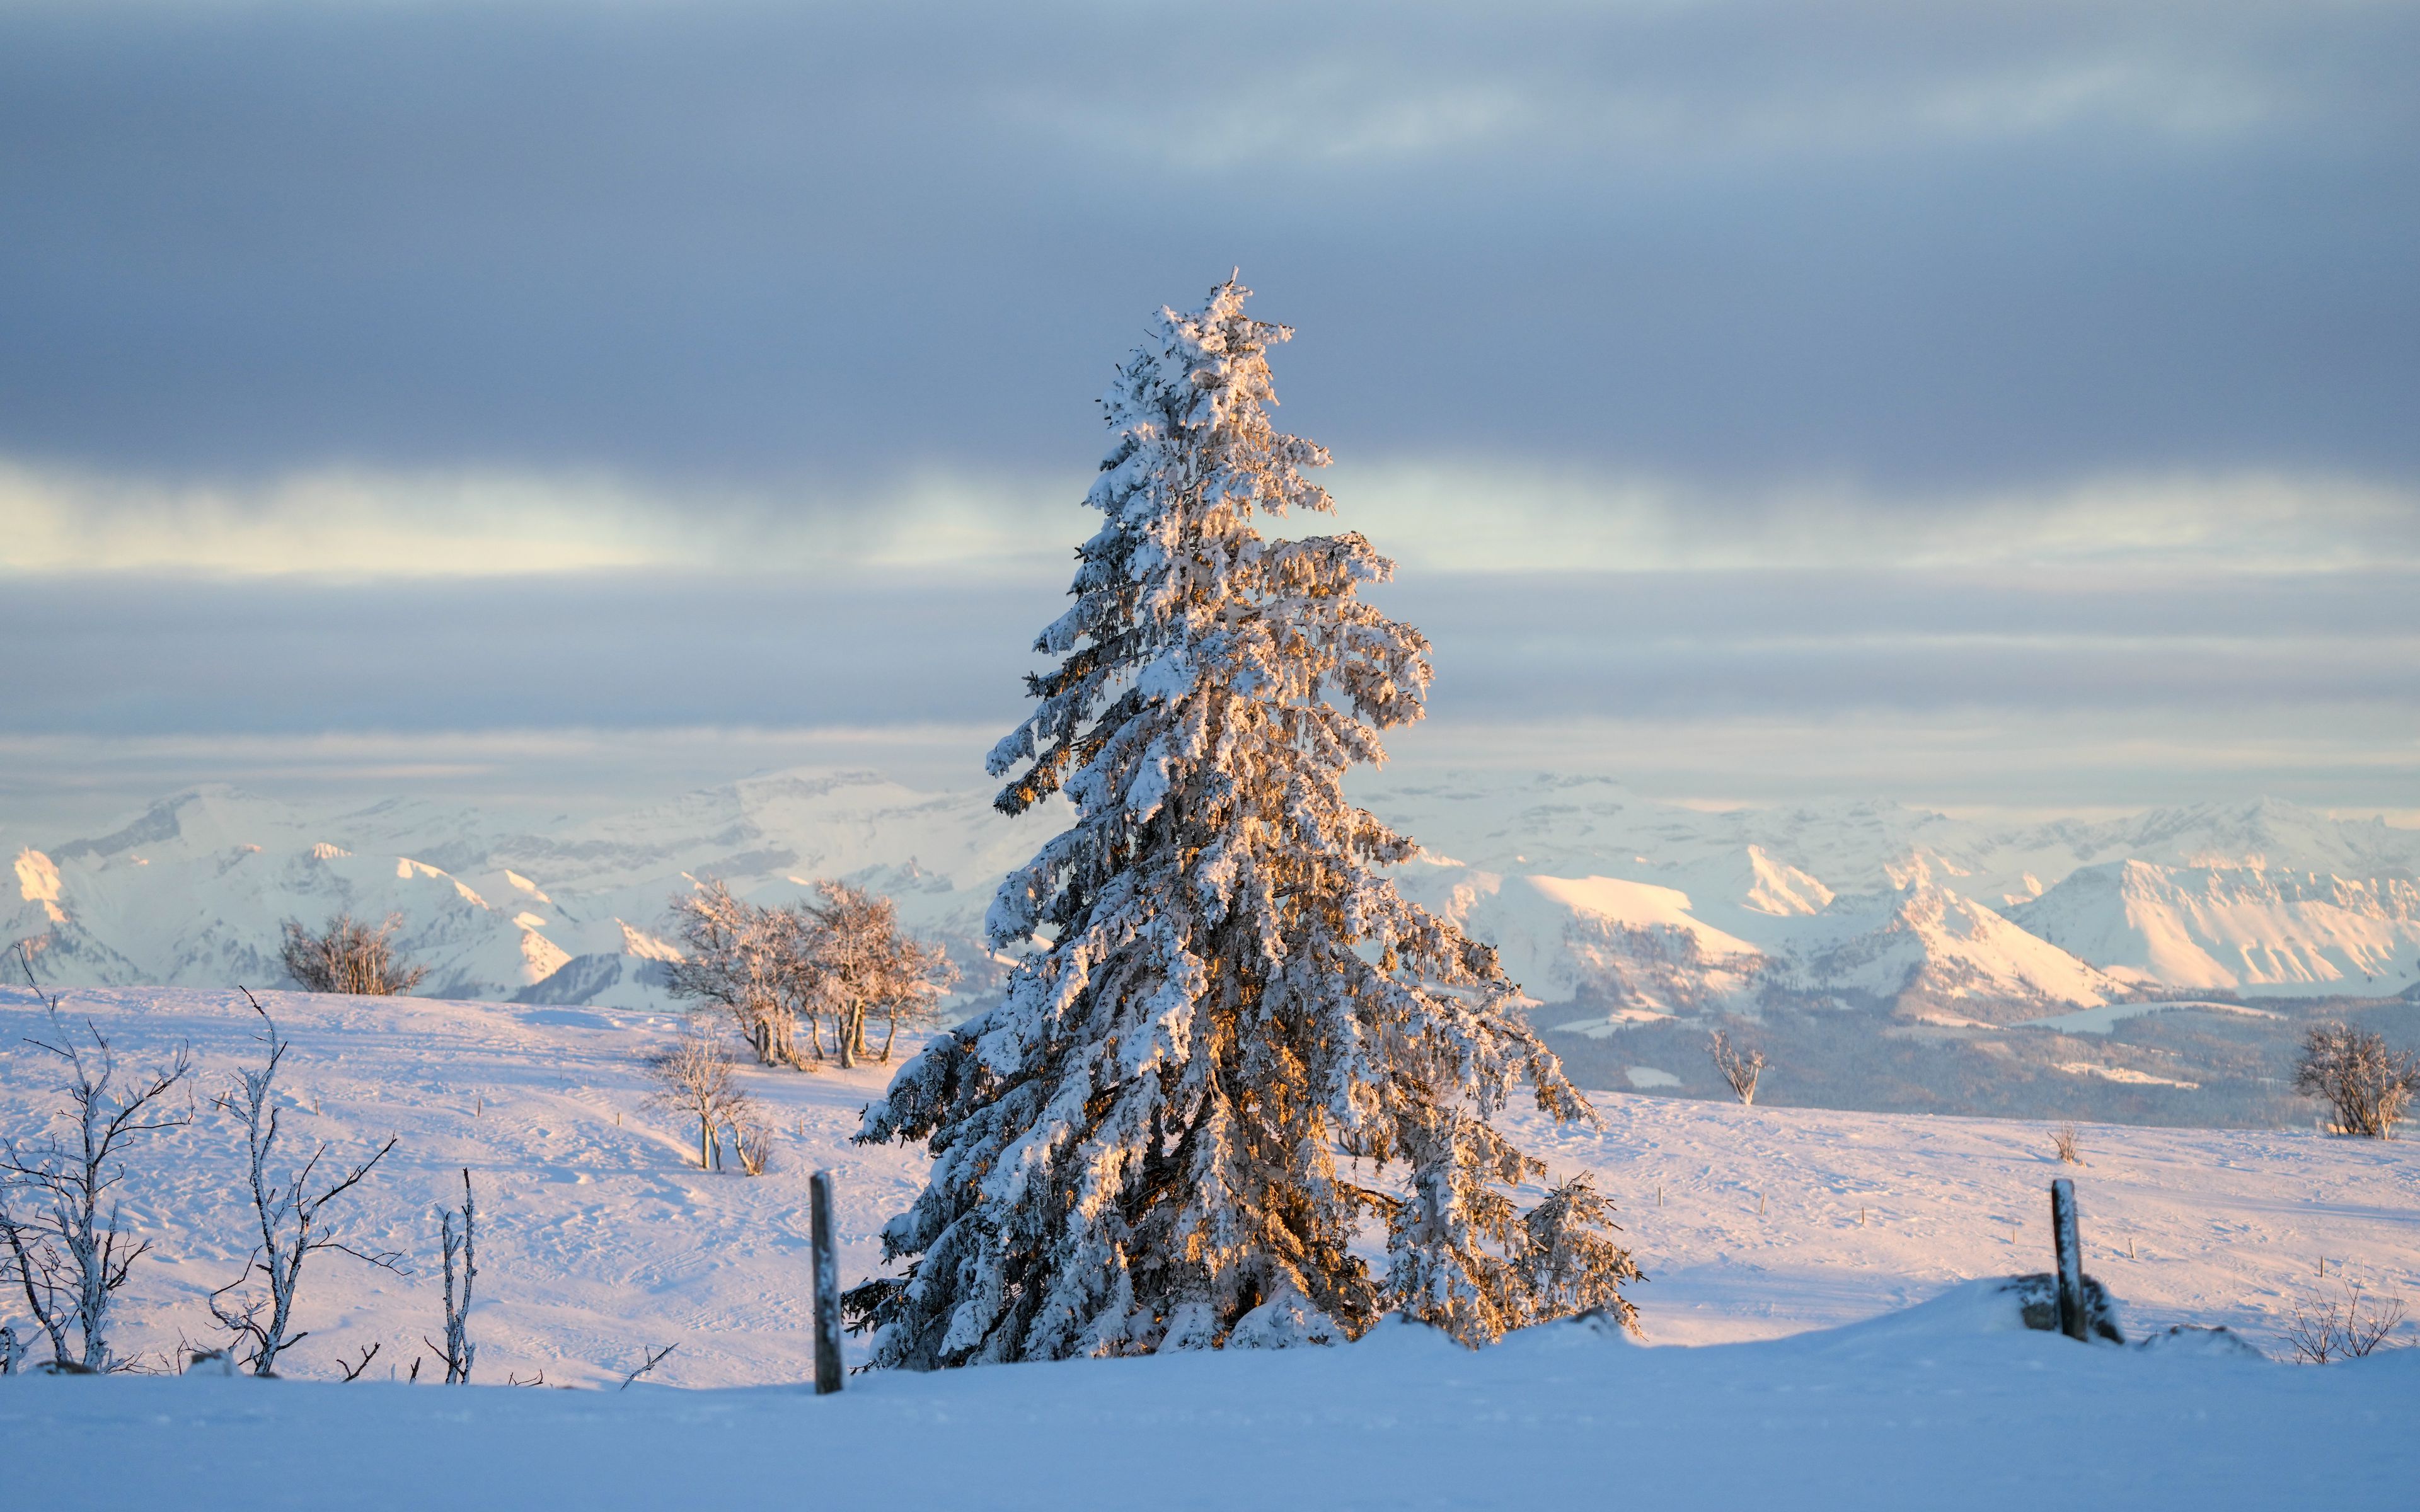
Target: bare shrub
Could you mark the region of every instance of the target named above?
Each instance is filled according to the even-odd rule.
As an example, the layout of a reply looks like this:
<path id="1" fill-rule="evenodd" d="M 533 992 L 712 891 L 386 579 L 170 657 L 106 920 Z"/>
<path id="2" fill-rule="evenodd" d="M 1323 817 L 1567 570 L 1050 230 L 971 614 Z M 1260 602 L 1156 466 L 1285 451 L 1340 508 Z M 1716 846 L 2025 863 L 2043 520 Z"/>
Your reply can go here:
<path id="1" fill-rule="evenodd" d="M 291 979 L 305 992 L 366 995 L 389 995 L 408 993 L 427 975 L 427 966 L 405 964 L 395 952 L 390 938 L 402 922 L 399 915 L 391 915 L 375 929 L 352 919 L 349 914 L 338 914 L 316 935 L 295 919 L 284 920 L 280 960 Z"/>
<path id="2" fill-rule="evenodd" d="M 732 1147 L 744 1173 L 752 1177 L 763 1175 L 769 1166 L 773 1139 L 770 1129 L 758 1118 L 752 1105 L 743 1103 L 736 1118 L 727 1118 L 726 1126 Z"/>
<path id="3" fill-rule="evenodd" d="M 1767 1063 L 1761 1051 L 1754 1051 L 1744 1056 L 1732 1047 L 1724 1031 L 1716 1030 L 1712 1033 L 1710 1050 L 1716 1067 L 1743 1105 L 1752 1105 L 1761 1075 Z"/>
<path id="4" fill-rule="evenodd" d="M 2381 1347 L 2405 1318 L 2405 1306 L 2399 1300 L 2367 1297 L 2359 1283 L 2345 1282 L 2340 1296 L 2296 1303 L 2284 1333 L 2299 1362 L 2321 1365 L 2339 1359 L 2365 1357 Z"/>
<path id="5" fill-rule="evenodd" d="M 2077 1126 L 2071 1122 L 2063 1122 L 2051 1131 L 2055 1155 L 2062 1164 L 2082 1165 Z"/>
<path id="6" fill-rule="evenodd" d="M 214 1100 L 217 1106 L 243 1119 L 246 1132 L 250 1190 L 260 1238 L 241 1275 L 208 1299 L 212 1316 L 245 1352 L 244 1364 L 257 1376 L 271 1376 L 278 1355 L 308 1334 L 290 1332 L 301 1273 L 309 1255 L 334 1249 L 390 1272 L 400 1270 L 398 1254 L 359 1250 L 323 1227 L 323 1213 L 365 1178 L 398 1142 L 392 1135 L 364 1161 L 320 1180 L 317 1175 L 330 1147 L 318 1142 L 298 1170 L 275 1175 L 282 1110 L 275 1105 L 275 1079 L 288 1048 L 264 1008 L 245 991 L 246 997 L 259 1020 L 267 1056 L 260 1069 L 238 1072 L 234 1091 Z M 262 1289 L 245 1290 L 256 1273 Z"/>
<path id="7" fill-rule="evenodd" d="M 2337 1023 L 2313 1026 L 2306 1034 L 2296 1064 L 2295 1091 L 2326 1100 L 2335 1109 L 2337 1131 L 2350 1135 L 2392 1139 L 2395 1124 L 2404 1118 L 2415 1091 L 2420 1091 L 2420 1057 L 2389 1049 L 2382 1036 Z"/>
<path id="8" fill-rule="evenodd" d="M 26 1041 L 56 1058 L 62 1078 L 68 1137 L 46 1132 L 39 1142 L 8 1140 L 0 1149 L 0 1277 L 17 1283 L 35 1322 L 51 1340 L 54 1368 L 82 1371 L 121 1369 L 129 1364 L 113 1358 L 107 1338 L 114 1299 L 151 1241 L 133 1242 L 121 1227 L 118 1206 L 109 1194 L 125 1177 L 125 1152 L 143 1136 L 191 1123 L 192 1106 L 173 1107 L 171 1098 L 191 1073 L 190 1046 L 179 1045 L 166 1067 L 124 1080 L 116 1056 L 107 1038 L 87 1020 L 80 1036 L 70 1030 L 54 998 L 45 995 L 50 1038 Z M 18 951 L 29 983 L 35 980 L 22 945 Z"/>

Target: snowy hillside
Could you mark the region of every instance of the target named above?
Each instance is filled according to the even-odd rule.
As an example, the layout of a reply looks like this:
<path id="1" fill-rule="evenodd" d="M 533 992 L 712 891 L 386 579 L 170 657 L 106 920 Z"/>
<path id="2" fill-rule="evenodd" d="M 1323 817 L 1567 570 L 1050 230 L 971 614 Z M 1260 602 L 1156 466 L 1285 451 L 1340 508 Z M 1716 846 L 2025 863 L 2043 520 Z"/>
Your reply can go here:
<path id="1" fill-rule="evenodd" d="M 843 877 L 896 897 L 908 925 L 948 942 L 975 992 L 991 975 L 977 930 L 998 875 L 1024 856 L 1031 838 L 963 795 L 915 793 L 869 773 L 783 773 L 743 780 L 628 814 L 537 834 L 503 828 L 473 810 L 401 802 L 329 811 L 287 805 L 224 788 L 201 788 L 163 800 L 109 835 L 20 852 L 8 939 L 33 938 L 49 979 L 69 983 L 219 985 L 279 983 L 278 920 L 291 917 L 315 925 L 341 910 L 370 921 L 399 913 L 402 952 L 432 968 L 424 990 L 442 995 L 561 1002 L 660 1003 L 648 965 L 672 953 L 663 937 L 667 899 L 697 876 L 718 877 L 759 902 L 794 897 L 816 877 Z"/>
<path id="2" fill-rule="evenodd" d="M 755 1180 L 687 1166 L 685 1132 L 646 1109 L 637 1058 L 668 1034 L 663 1018 L 581 1007 L 271 995 L 294 1043 L 285 1112 L 295 1134 L 353 1151 L 392 1132 L 402 1143 L 365 1188 L 349 1233 L 411 1257 L 409 1278 L 323 1255 L 306 1274 L 293 1381 L 0 1381 L 0 1439 L 28 1504 L 84 1504 L 68 1473 L 138 1430 L 154 1452 L 110 1472 L 114 1500 L 172 1505 L 189 1476 L 220 1484 L 263 1456 L 300 1456 L 247 1505 L 424 1504 L 425 1474 L 363 1474 L 362 1466 L 444 1464 L 466 1507 L 683 1505 L 706 1463 L 717 1505 L 877 1499 L 913 1448 L 923 1482 L 952 1505 L 1066 1506 L 1155 1504 L 1489 1505 L 1601 1499 L 1611 1489 L 1719 1505 L 1786 1471 L 1805 1505 L 1932 1505 L 1951 1475 L 1963 1506 L 2029 1505 L 2085 1473 L 2093 1505 L 2401 1504 L 2420 1423 L 2420 1352 L 2314 1370 L 2182 1349 L 2096 1350 L 2022 1331 L 1962 1283 L 2047 1264 L 2046 1183 L 2062 1173 L 2078 1181 L 2090 1271 L 2116 1292 L 2137 1337 L 2183 1322 L 2224 1323 L 2275 1354 L 2283 1319 L 2349 1276 L 2383 1294 L 2420 1296 L 2420 1145 L 2353 1143 L 2307 1134 L 2086 1127 L 2082 1168 L 2055 1165 L 2041 1125 L 1756 1108 L 1599 1093 L 1602 1130 L 1517 1130 L 1559 1172 L 1595 1171 L 1651 1280 L 1635 1290 L 1652 1350 L 1561 1324 L 1480 1353 L 1394 1327 L 1347 1350 L 987 1368 L 936 1377 L 857 1377 L 842 1397 L 610 1390 L 647 1346 L 677 1345 L 654 1380 L 677 1387 L 786 1384 L 810 1374 L 804 1179 L 817 1165 L 838 1173 L 844 1270 L 861 1277 L 877 1263 L 873 1231 L 914 1189 L 921 1155 L 844 1142 L 884 1073 L 749 1073 L 783 1127 L 774 1171 Z M 201 1299 L 242 1263 L 237 1129 L 208 1109 L 128 1182 L 127 1215 L 158 1247 L 136 1267 L 125 1344 L 160 1352 L 208 1331 Z M 381 1383 L 387 1361 L 408 1365 L 437 1314 L 432 1208 L 467 1165 L 483 1199 L 478 1377 L 609 1388 L 605 1393 L 481 1393 L 476 1412 L 441 1388 Z M 190 1039 L 211 1091 L 248 1053 L 249 1015 L 231 993 L 152 989 L 70 995 L 137 1065 Z M 30 994 L 0 994 L 0 1126 L 22 1136 L 47 1109 Z M 373 1384 L 314 1386 L 374 1342 Z"/>
<path id="3" fill-rule="evenodd" d="M 667 1379 L 694 1386 L 796 1380 L 809 1369 L 803 1181 L 816 1165 L 840 1174 L 844 1265 L 857 1276 L 878 1266 L 875 1232 L 915 1191 L 922 1153 L 845 1142 L 890 1071 L 745 1073 L 782 1132 L 774 1171 L 760 1180 L 697 1172 L 690 1132 L 648 1105 L 641 1058 L 671 1036 L 670 1017 L 592 1008 L 270 994 L 264 998 L 295 1045 L 285 1083 L 293 1134 L 355 1149 L 394 1132 L 402 1144 L 364 1192 L 356 1236 L 426 1259 L 433 1232 L 428 1213 L 465 1165 L 479 1181 L 493 1235 L 484 1250 L 483 1362 L 506 1374 L 587 1383 L 609 1380 L 641 1342 L 682 1344 Z M 1960 1279 L 2040 1266 L 2048 1252 L 2042 1195 L 2052 1176 L 2074 1174 L 2085 1196 L 2092 1266 L 2145 1324 L 2225 1322 L 2273 1349 L 2290 1305 L 2311 1294 L 2320 1259 L 2390 1290 L 2420 1284 L 2420 1143 L 2348 1142 L 2309 1134 L 2087 1127 L 2083 1170 L 2057 1166 L 2043 1125 L 1732 1105 L 1609 1093 L 1594 1094 L 1606 1127 L 1559 1130 L 1516 1114 L 1516 1136 L 1561 1172 L 1595 1171 L 1652 1282 L 1637 1296 L 1651 1342 L 1678 1345 L 1760 1338 L 1849 1322 L 1917 1301 Z M 129 1183 L 128 1210 L 161 1243 L 135 1288 L 129 1348 L 162 1350 L 207 1324 L 200 1299 L 242 1261 L 239 1130 L 208 1108 Z M 136 1066 L 182 1041 L 195 1047 L 204 1102 L 254 1050 L 252 1015 L 233 993 L 156 989 L 71 991 L 65 1006 L 100 1026 Z M 332 1256 L 310 1280 L 312 1342 L 294 1360 L 304 1376 L 376 1339 L 404 1355 L 436 1306 L 428 1268 L 401 1280 Z M 31 993 L 0 990 L 0 1126 L 22 1138 L 51 1105 L 44 1057 L 23 1041 L 42 1021 Z"/>
<path id="4" fill-rule="evenodd" d="M 2172 867 L 2131 859 L 2079 868 L 2040 898 L 2012 910 L 2010 917 L 2042 938 L 2101 964 L 2136 983 L 2229 991 L 2249 995 L 2307 995 L 2330 991 L 2368 997 L 2401 990 L 2413 980 L 2412 959 L 2420 947 L 2420 886 L 2408 876 L 2365 877 L 2247 863 Z"/>

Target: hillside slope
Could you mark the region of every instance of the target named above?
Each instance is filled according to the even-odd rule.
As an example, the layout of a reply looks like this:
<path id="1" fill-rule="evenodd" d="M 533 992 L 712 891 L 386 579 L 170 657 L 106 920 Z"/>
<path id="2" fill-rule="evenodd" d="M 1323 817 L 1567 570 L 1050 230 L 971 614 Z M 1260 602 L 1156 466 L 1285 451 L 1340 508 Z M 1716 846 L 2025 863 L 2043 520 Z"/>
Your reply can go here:
<path id="1" fill-rule="evenodd" d="M 610 1383 L 645 1344 L 680 1346 L 661 1374 L 676 1385 L 795 1381 L 809 1373 L 805 1178 L 818 1165 L 837 1173 L 844 1268 L 857 1277 L 877 1268 L 876 1230 L 916 1190 L 922 1152 L 848 1145 L 858 1110 L 888 1073 L 748 1073 L 782 1130 L 775 1169 L 761 1180 L 696 1171 L 688 1130 L 649 1107 L 640 1059 L 671 1033 L 663 1017 L 584 1008 L 268 995 L 295 1047 L 285 1084 L 292 1137 L 331 1140 L 340 1154 L 394 1132 L 402 1143 L 362 1192 L 352 1234 L 411 1257 L 416 1273 L 401 1278 L 325 1255 L 307 1276 L 295 1375 L 326 1377 L 336 1355 L 380 1344 L 380 1361 L 408 1365 L 437 1316 L 432 1211 L 470 1167 L 486 1214 L 479 1314 L 482 1379 Z M 2147 1326 L 2191 1320 L 2229 1324 L 2274 1350 L 2281 1319 L 2319 1292 L 2319 1267 L 2420 1299 L 2420 1145 L 2337 1141 L 2312 1134 L 2087 1127 L 2082 1170 L 2055 1165 L 2041 1125 L 1762 1108 L 1602 1092 L 1603 1129 L 1514 1127 L 1559 1172 L 1594 1171 L 1652 1280 L 1637 1296 L 1651 1342 L 1674 1345 L 1765 1338 L 1856 1320 L 1919 1301 L 1955 1281 L 2046 1265 L 2045 1186 L 2071 1173 L 2082 1194 L 2090 1266 Z M 130 1221 L 158 1246 L 137 1268 L 128 1302 L 127 1348 L 159 1352 L 209 1331 L 202 1298 L 243 1263 L 238 1133 L 226 1115 L 206 1109 L 139 1164 L 125 1191 Z M 233 994 L 168 990 L 71 992 L 67 1008 L 101 1027 L 135 1066 L 181 1041 L 195 1047 L 205 1101 L 253 1049 L 251 1015 Z M 0 1129 L 23 1138 L 54 1103 L 42 1056 L 23 1041 L 42 1021 L 29 993 L 0 991 Z"/>

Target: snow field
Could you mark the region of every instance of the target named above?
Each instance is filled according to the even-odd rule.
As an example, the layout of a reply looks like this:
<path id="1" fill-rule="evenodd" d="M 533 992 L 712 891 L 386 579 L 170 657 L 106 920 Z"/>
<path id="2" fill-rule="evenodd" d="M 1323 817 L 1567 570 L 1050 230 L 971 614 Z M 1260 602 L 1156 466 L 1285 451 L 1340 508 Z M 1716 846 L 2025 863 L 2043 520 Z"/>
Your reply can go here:
<path id="1" fill-rule="evenodd" d="M 313 1335 L 289 1359 L 290 1374 L 319 1377 L 372 1341 L 403 1370 L 439 1315 L 432 1209 L 454 1195 L 467 1165 L 481 1195 L 480 1379 L 590 1385 L 617 1381 L 643 1344 L 678 1344 L 658 1378 L 690 1387 L 803 1381 L 811 1374 L 806 1178 L 819 1165 L 835 1171 L 844 1271 L 853 1281 L 879 1264 L 878 1229 L 922 1182 L 923 1152 L 845 1142 L 893 1067 L 807 1074 L 751 1070 L 746 1081 L 781 1132 L 774 1170 L 757 1180 L 694 1169 L 694 1133 L 649 1107 L 642 1057 L 669 1038 L 673 1018 L 597 1009 L 263 994 L 294 1046 L 283 1086 L 289 1139 L 326 1137 L 340 1154 L 401 1135 L 349 1218 L 360 1242 L 406 1254 L 416 1273 L 401 1278 L 323 1254 L 305 1273 L 302 1313 Z M 2338 1140 L 2307 1133 L 2084 1126 L 2082 1168 L 2056 1165 L 2045 1124 L 1850 1113 L 1595 1091 L 1603 1129 L 1555 1128 L 1525 1113 L 1512 1119 L 1523 1141 L 1562 1173 L 1592 1170 L 1651 1280 L 1634 1291 L 1652 1344 L 1695 1345 L 1776 1337 L 1901 1309 L 1966 1278 L 2048 1269 L 2047 1183 L 2060 1174 L 2077 1180 L 2088 1268 L 2115 1291 L 2136 1327 L 2222 1322 L 2278 1354 L 2284 1319 L 2348 1277 L 2420 1307 L 2420 1145 Z M 208 1328 L 204 1296 L 238 1273 L 247 1247 L 239 1130 L 206 1100 L 254 1050 L 252 1016 L 237 994 L 181 989 L 90 990 L 67 995 L 138 1067 L 181 1040 L 194 1046 L 204 1103 L 194 1123 L 139 1157 L 124 1193 L 130 1227 L 158 1242 L 127 1292 L 121 1348 L 160 1352 Z M 43 1057 L 22 1041 L 43 1026 L 33 996 L 0 990 L 0 1128 L 23 1136 L 54 1100 Z"/>
<path id="2" fill-rule="evenodd" d="M 1642 1349 L 1578 1324 L 1538 1329 L 1475 1354 L 1424 1331 L 1388 1324 L 1352 1348 L 861 1376 L 836 1399 L 811 1396 L 805 1180 L 818 1164 L 837 1173 L 844 1267 L 855 1277 L 876 1261 L 876 1230 L 913 1192 L 922 1154 L 844 1142 L 888 1072 L 749 1075 L 784 1131 L 776 1170 L 760 1180 L 688 1169 L 686 1132 L 644 1107 L 640 1057 L 669 1035 L 670 1019 L 592 1009 L 265 995 L 295 1045 L 285 1088 L 288 1127 L 351 1150 L 392 1130 L 403 1142 L 366 1186 L 350 1232 L 412 1258 L 408 1279 L 323 1254 L 306 1273 L 293 1377 L 332 1378 L 334 1355 L 383 1346 L 365 1382 L 29 1379 L 0 1384 L 0 1455 L 26 1504 L 93 1505 L 95 1464 L 115 1505 L 425 1507 L 442 1479 L 448 1504 L 474 1508 L 917 1504 L 991 1507 L 1466 1507 L 1606 1504 L 1829 1506 L 2406 1506 L 2420 1456 L 2420 1350 L 2316 1369 L 2167 1348 L 2119 1351 L 2018 1331 L 1958 1280 L 2048 1267 L 2047 1182 L 2077 1180 L 2091 1270 L 2119 1296 L 2135 1335 L 2176 1321 L 2226 1322 L 2275 1353 L 2283 1314 L 2342 1273 L 2420 1301 L 2420 1162 L 2412 1148 L 2273 1133 L 2085 1127 L 2082 1168 L 2056 1165 L 2040 1124 L 1776 1109 L 1600 1093 L 1603 1131 L 1520 1129 L 1557 1167 L 1595 1170 L 1652 1280 L 1634 1291 L 1652 1344 L 1737 1347 Z M 125 1190 L 129 1226 L 159 1242 L 129 1289 L 123 1347 L 163 1352 L 207 1325 L 201 1298 L 242 1263 L 239 1136 L 226 1116 L 208 1110 L 144 1159 Z M 383 1381 L 438 1326 L 432 1209 L 468 1164 L 482 1198 L 478 1376 L 607 1389 L 462 1393 Z M 134 1065 L 190 1039 L 209 1092 L 250 1052 L 251 1015 L 235 994 L 151 988 L 69 994 Z M 0 994 L 0 1127 L 22 1135 L 52 1101 L 32 995 Z M 612 1390 L 644 1344 L 679 1346 L 650 1381 L 726 1391 Z"/>

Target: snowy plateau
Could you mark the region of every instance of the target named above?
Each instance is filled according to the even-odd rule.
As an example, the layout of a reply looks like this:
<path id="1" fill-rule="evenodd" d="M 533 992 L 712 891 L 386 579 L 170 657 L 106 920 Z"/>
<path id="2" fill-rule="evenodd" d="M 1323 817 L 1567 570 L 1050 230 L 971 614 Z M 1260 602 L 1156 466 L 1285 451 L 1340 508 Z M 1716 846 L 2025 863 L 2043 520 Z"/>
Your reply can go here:
<path id="1" fill-rule="evenodd" d="M 1647 801 L 1603 779 L 1489 774 L 1366 782 L 1357 796 L 1425 846 L 1399 884 L 1498 948 L 1538 1026 L 1586 1082 L 1709 1095 L 1718 1088 L 1703 1050 L 1709 1025 L 1746 1024 L 1775 1064 L 1762 1094 L 1775 1101 L 1865 1109 L 2090 1117 L 2164 1123 L 2274 1125 L 2312 1115 L 2282 1089 L 2289 1044 L 2315 1017 L 2357 1018 L 2397 1033 L 2420 1026 L 2420 831 L 2329 817 L 2275 801 L 2156 810 L 2119 820 L 1993 825 L 1873 801 L 1711 812 Z M 71 986 L 278 984 L 278 920 L 401 915 L 403 952 L 433 969 L 423 990 L 435 996 L 660 1011 L 668 897 L 708 876 L 760 903 L 797 897 L 816 877 L 838 877 L 894 896 L 908 925 L 946 944 L 964 973 L 959 1007 L 979 1002 L 1002 972 L 979 934 L 996 880 L 1065 820 L 1063 811 L 1005 820 L 980 792 L 920 792 L 869 772 L 793 771 L 762 775 L 608 819 L 535 825 L 422 801 L 314 809 L 209 787 L 168 797 L 100 836 L 20 846 L 6 938 L 31 940 L 47 980 Z"/>
<path id="2" fill-rule="evenodd" d="M 1395 1321 L 1345 1347 L 856 1375 L 836 1397 L 812 1395 L 806 1179 L 832 1170 L 844 1275 L 878 1266 L 877 1227 L 918 1189 L 922 1152 L 845 1141 L 889 1071 L 744 1073 L 781 1128 L 771 1170 L 758 1180 L 695 1169 L 684 1131 L 647 1108 L 642 1057 L 669 1037 L 672 1019 L 641 1008 L 264 995 L 294 1047 L 281 1086 L 289 1130 L 346 1155 L 400 1137 L 345 1215 L 347 1238 L 405 1256 L 408 1276 L 322 1253 L 303 1277 L 298 1344 L 274 1381 L 189 1376 L 0 1380 L 0 1454 L 16 1504 L 75 1507 L 618 1508 L 928 1505 L 969 1508 L 1894 1507 L 2408 1507 L 2420 1464 L 2420 1349 L 2312 1367 L 2283 1363 L 2290 1317 L 2349 1287 L 2410 1298 L 2420 1273 L 2420 1147 L 2283 1132 L 2084 1126 L 2081 1167 L 2058 1165 L 2040 1123 L 1782 1108 L 1596 1091 L 1603 1126 L 1553 1128 L 1516 1111 L 1509 1129 L 1560 1174 L 1593 1171 L 1650 1279 L 1636 1288 L 1645 1346 L 1584 1321 L 1541 1325 L 1478 1352 Z M 205 1102 L 194 1122 L 138 1149 L 122 1194 L 128 1225 L 155 1247 L 134 1266 L 116 1342 L 158 1360 L 210 1332 L 203 1299 L 245 1264 L 241 1131 Z M 225 989 L 69 989 L 63 1010 L 100 1027 L 136 1069 L 188 1042 L 206 1095 L 257 1056 L 251 1013 Z M 2118 1299 L 2127 1347 L 2027 1331 L 1994 1278 L 2048 1268 L 2047 1182 L 2064 1173 L 2078 1184 L 2087 1270 Z M 476 1385 L 458 1389 L 399 1380 L 439 1324 L 435 1207 L 468 1167 L 481 1200 Z M 33 994 L 0 989 L 0 1125 L 23 1133 L 54 1105 Z M 380 1347 L 361 1381 L 339 1385 L 334 1362 Z M 622 1377 L 666 1344 L 675 1351 L 627 1391 Z"/>

